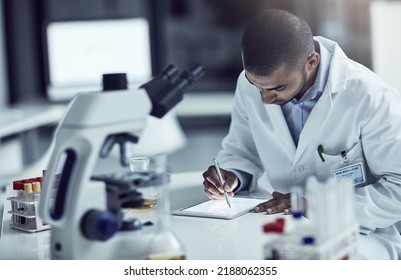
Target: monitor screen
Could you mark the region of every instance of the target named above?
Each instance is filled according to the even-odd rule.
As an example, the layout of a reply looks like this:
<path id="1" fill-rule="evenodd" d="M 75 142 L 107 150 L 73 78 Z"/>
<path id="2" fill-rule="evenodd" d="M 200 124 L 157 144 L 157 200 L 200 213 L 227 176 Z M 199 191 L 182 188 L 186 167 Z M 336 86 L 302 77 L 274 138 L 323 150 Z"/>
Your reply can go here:
<path id="1" fill-rule="evenodd" d="M 147 20 L 143 18 L 131 18 L 129 19 L 117 19 L 74 21 L 52 22 L 47 25 L 46 31 L 48 79 L 47 90 L 47 97 L 53 101 L 64 101 L 70 99 L 79 92 L 83 92 L 101 90 L 102 75 L 106 73 L 126 73 L 130 85 L 141 84 L 151 77 L 152 72 L 151 65 L 151 55 L 149 25 Z"/>

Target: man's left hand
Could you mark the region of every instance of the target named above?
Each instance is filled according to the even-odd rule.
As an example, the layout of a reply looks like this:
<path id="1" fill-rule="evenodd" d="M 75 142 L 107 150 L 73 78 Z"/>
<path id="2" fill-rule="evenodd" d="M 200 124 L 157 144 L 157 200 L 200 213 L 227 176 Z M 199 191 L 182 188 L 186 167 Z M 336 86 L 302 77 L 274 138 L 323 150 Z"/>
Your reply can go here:
<path id="1" fill-rule="evenodd" d="M 253 211 L 257 213 L 261 212 L 265 212 L 268 214 L 274 214 L 279 213 L 290 214 L 291 212 L 291 208 L 290 193 L 284 194 L 276 191 L 272 193 L 273 198 L 267 201 L 256 206 L 253 210 Z"/>

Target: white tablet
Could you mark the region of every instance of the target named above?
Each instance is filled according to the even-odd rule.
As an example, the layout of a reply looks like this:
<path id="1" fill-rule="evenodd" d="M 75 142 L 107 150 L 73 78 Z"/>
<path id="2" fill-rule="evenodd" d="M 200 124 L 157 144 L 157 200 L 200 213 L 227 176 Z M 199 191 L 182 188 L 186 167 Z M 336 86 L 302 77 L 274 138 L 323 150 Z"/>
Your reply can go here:
<path id="1" fill-rule="evenodd" d="M 197 204 L 193 206 L 182 208 L 178 210 L 172 212 L 173 215 L 178 215 L 200 217 L 212 218 L 229 219 L 233 219 L 249 212 L 257 205 L 263 202 L 267 202 L 267 199 L 246 198 L 242 197 L 230 197 L 231 205 L 231 209 L 227 204 L 225 200 L 210 200 Z"/>

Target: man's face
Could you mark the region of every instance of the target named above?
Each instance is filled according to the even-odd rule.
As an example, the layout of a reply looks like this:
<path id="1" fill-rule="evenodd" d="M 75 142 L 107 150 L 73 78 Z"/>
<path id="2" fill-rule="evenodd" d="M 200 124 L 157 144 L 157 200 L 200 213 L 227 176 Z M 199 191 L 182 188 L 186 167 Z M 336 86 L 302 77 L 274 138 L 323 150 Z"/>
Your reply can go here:
<path id="1" fill-rule="evenodd" d="M 295 97 L 298 99 L 304 94 L 307 89 L 306 87 L 308 75 L 306 68 L 301 71 L 294 71 L 296 70 L 289 71 L 285 65 L 283 65 L 280 67 L 269 76 L 257 76 L 245 70 L 245 74 L 249 82 L 256 87 L 259 91 L 261 95 L 262 102 L 265 104 L 271 104 L 282 105 L 288 102 Z"/>

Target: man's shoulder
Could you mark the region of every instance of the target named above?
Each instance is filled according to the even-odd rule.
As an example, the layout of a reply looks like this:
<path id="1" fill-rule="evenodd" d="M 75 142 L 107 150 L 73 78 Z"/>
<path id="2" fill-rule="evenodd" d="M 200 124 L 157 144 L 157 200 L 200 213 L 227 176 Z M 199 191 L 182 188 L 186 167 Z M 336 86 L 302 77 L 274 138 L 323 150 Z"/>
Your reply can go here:
<path id="1" fill-rule="evenodd" d="M 247 79 L 245 74 L 245 70 L 242 70 L 240 74 L 238 76 L 237 82 L 237 86 L 240 90 L 240 92 L 244 91 L 245 90 L 249 90 L 253 87 L 252 86 Z"/>
<path id="2" fill-rule="evenodd" d="M 350 85 L 355 85 L 359 87 L 363 88 L 369 91 L 374 92 L 380 89 L 382 90 L 386 89 L 391 91 L 396 90 L 379 76 L 373 71 L 364 65 L 356 61 L 349 59 L 349 78 L 348 80 Z"/>
<path id="3" fill-rule="evenodd" d="M 246 81 L 245 70 L 243 69 L 238 76 L 239 81 L 240 80 L 244 80 L 245 79 Z"/>

